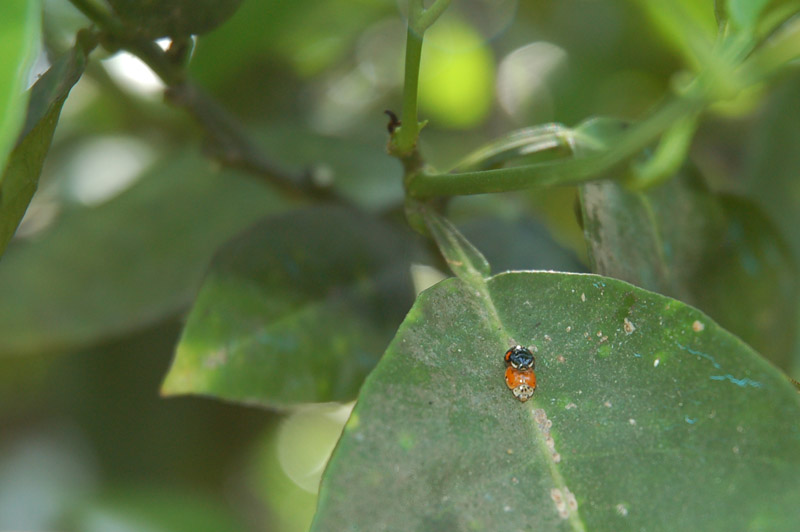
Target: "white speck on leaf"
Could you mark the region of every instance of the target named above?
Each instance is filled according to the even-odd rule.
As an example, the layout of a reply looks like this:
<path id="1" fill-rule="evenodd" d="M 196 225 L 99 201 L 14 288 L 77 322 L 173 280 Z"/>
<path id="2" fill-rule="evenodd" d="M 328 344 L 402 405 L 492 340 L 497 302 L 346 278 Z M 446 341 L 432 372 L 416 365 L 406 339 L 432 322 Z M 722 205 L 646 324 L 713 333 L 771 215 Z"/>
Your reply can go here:
<path id="1" fill-rule="evenodd" d="M 632 418 L 629 419 L 629 424 L 633 426 L 637 425 L 636 424 L 636 420 Z"/>
<path id="2" fill-rule="evenodd" d="M 653 365 L 654 367 L 654 368 L 659 366 L 660 362 L 660 359 L 658 358 L 656 358 Z"/>
<path id="3" fill-rule="evenodd" d="M 551 498 L 554 502 L 559 515 L 561 517 L 565 519 L 568 517 L 567 505 L 562 495 L 561 491 L 557 488 L 553 488 L 551 491 Z"/>
<path id="4" fill-rule="evenodd" d="M 567 502 L 569 509 L 573 512 L 577 510 L 578 506 L 577 500 L 574 494 L 565 486 L 564 491 L 566 492 Z"/>
<path id="5" fill-rule="evenodd" d="M 585 302 L 586 301 L 586 297 L 584 292 L 583 294 L 582 292 L 581 297 L 582 302 Z"/>
<path id="6" fill-rule="evenodd" d="M 222 348 L 214 352 L 207 356 L 203 363 L 204 367 L 212 369 L 219 367 L 227 363 L 228 359 L 228 353 L 226 349 Z"/>
<path id="7" fill-rule="evenodd" d="M 692 329 L 696 332 L 700 332 L 704 330 L 705 326 L 701 321 L 695 320 L 692 325 Z"/>
<path id="8" fill-rule="evenodd" d="M 635 325 L 627 318 L 624 318 L 623 327 L 626 334 L 629 335 L 633 333 L 636 329 Z"/>
<path id="9" fill-rule="evenodd" d="M 616 510 L 617 512 L 620 516 L 625 517 L 628 515 L 628 510 L 626 506 L 621 503 L 616 506 Z"/>

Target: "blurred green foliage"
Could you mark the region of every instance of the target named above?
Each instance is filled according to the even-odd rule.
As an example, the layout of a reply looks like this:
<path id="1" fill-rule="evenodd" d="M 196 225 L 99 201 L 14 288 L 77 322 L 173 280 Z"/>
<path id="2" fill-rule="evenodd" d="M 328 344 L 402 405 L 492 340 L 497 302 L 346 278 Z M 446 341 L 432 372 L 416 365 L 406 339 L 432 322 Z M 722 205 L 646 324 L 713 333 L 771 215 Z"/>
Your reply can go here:
<path id="1" fill-rule="evenodd" d="M 12 1 L 0 19 L 0 155 L 4 168 L 1 186 L 0 251 L 26 213 L 0 262 L 0 529 L 215 531 L 306 530 L 317 498 L 299 478 L 320 465 L 279 454 L 302 440 L 320 443 L 303 456 L 329 453 L 342 420 L 308 423 L 294 432 L 284 429 L 295 410 L 255 410 L 194 397 L 160 398 L 159 391 L 181 336 L 182 322 L 203 323 L 210 311 L 192 306 L 215 251 L 266 215 L 251 245 L 266 246 L 277 219 L 291 227 L 292 216 L 312 216 L 315 206 L 241 169 L 224 168 L 213 158 L 220 150 L 192 119 L 108 68 L 119 42 L 106 42 L 56 80 L 42 76 L 29 94 L 20 90 L 50 65 L 65 65 L 78 29 L 92 26 L 61 0 L 44 1 L 41 37 L 38 3 Z M 394 0 L 334 0 L 140 3 L 109 0 L 132 37 L 177 36 L 170 60 L 188 63 L 188 74 L 238 119 L 268 159 L 368 212 L 355 225 L 377 241 L 353 239 L 346 244 L 362 251 L 388 246 L 384 260 L 406 268 L 409 255 L 398 251 L 425 246 L 411 237 L 401 245 L 373 229 L 370 217 L 402 227 L 401 165 L 386 154 L 386 108 L 399 111 L 403 78 L 404 15 Z M 683 80 L 682 70 L 697 71 L 713 50 L 719 17 L 729 16 L 737 27 L 753 35 L 778 35 L 775 22 L 797 9 L 796 2 L 731 1 L 715 14 L 714 1 L 548 0 L 490 2 L 474 0 L 448 10 L 423 53 L 420 100 L 422 119 L 429 119 L 419 149 L 433 167 L 448 168 L 474 148 L 514 128 L 550 122 L 574 125 L 595 114 L 636 120 Z M 796 263 L 800 260 L 799 123 L 797 100 L 800 83 L 795 67 L 704 114 L 689 151 L 691 166 L 708 183 L 702 194 L 740 194 L 747 202 L 726 203 L 732 218 L 744 218 L 738 234 L 718 216 L 711 239 L 724 241 L 703 273 L 717 284 L 681 279 L 676 290 L 633 277 L 627 279 L 696 303 L 753 345 L 795 378 L 800 378 L 800 347 L 797 342 Z M 528 268 L 582 271 L 590 270 L 575 187 L 453 199 L 450 214 L 497 270 Z M 399 274 L 380 281 L 403 294 L 387 312 L 368 283 L 351 283 L 363 302 L 356 312 L 378 324 L 363 364 L 342 378 L 351 384 L 334 394 L 309 394 L 308 399 L 352 399 L 362 377 L 374 365 L 414 298 L 407 278 Z M 81 155 L 95 140 L 133 138 L 153 162 L 125 177 L 117 160 L 92 167 Z M 246 294 L 287 288 L 282 277 L 273 288 L 246 264 L 239 282 Z M 742 291 L 754 256 L 770 275 Z M 307 305 L 323 305 L 342 294 L 330 286 L 309 296 Z M 762 311 L 754 322 L 739 312 L 742 301 L 756 301 Z M 343 262 L 341 273 L 359 279 L 359 261 Z M 312 325 L 307 339 L 321 351 L 344 348 L 319 342 Z M 287 378 L 308 377 L 302 365 L 286 364 Z M 444 270 L 432 253 L 418 252 L 419 261 Z M 81 0 L 77 5 L 107 7 L 103 0 Z M 687 286 L 716 289 L 686 296 Z M 4 163 L 16 145 L 25 155 Z M 317 317 L 338 310 L 322 307 L 308 315 Z M 9 185 L 26 191 L 20 198 L 7 193 Z M 300 261 L 288 265 L 304 271 L 314 264 Z M 23 109 L 30 95 L 27 126 L 23 129 Z M 40 61 L 31 68 L 36 47 L 42 46 Z M 612 267 L 605 274 L 627 278 Z M 796 35 L 796 19 L 785 26 Z M 636 269 L 636 256 L 624 265 Z"/>

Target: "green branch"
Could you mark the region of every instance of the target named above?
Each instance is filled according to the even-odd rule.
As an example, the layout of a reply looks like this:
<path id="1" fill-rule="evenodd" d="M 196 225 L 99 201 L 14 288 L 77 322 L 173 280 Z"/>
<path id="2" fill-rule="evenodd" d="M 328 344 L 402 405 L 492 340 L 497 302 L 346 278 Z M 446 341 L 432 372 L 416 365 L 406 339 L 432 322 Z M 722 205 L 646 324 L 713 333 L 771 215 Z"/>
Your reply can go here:
<path id="1" fill-rule="evenodd" d="M 293 172 L 279 166 L 262 155 L 263 150 L 249 136 L 241 123 L 188 78 L 182 65 L 178 64 L 154 42 L 131 36 L 122 23 L 107 9 L 100 6 L 92 0 L 70 0 L 74 5 L 100 28 L 105 34 L 104 44 L 110 49 L 119 48 L 124 49 L 137 56 L 153 70 L 167 86 L 166 95 L 169 101 L 187 111 L 203 129 L 211 140 L 214 148 L 212 155 L 224 165 L 245 170 L 292 195 L 311 197 L 332 197 L 332 190 L 328 187 L 324 188 L 318 185 L 310 174 L 303 172 Z"/>
<path id="2" fill-rule="evenodd" d="M 401 159 L 405 159 L 411 156 L 415 150 L 420 129 L 422 125 L 418 122 L 417 102 L 418 98 L 418 85 L 423 37 L 408 27 L 407 36 L 403 98 L 401 117 L 401 125 L 395 130 L 390 142 L 390 152 Z"/>
<path id="3" fill-rule="evenodd" d="M 544 186 L 575 184 L 599 178 L 626 162 L 648 146 L 677 121 L 698 113 L 706 106 L 706 100 L 698 96 L 701 88 L 695 87 L 665 105 L 649 118 L 639 123 L 620 135 L 612 147 L 586 156 L 506 168 L 446 174 L 433 174 L 422 171 L 410 176 L 407 181 L 407 190 L 410 196 L 420 200 L 443 196 L 465 195 L 504 192 Z"/>
<path id="4" fill-rule="evenodd" d="M 409 0 L 408 7 L 408 25 L 406 47 L 403 98 L 403 105 L 401 113 L 401 125 L 394 130 L 389 145 L 389 152 L 400 159 L 404 164 L 407 174 L 418 171 L 422 164 L 417 151 L 417 142 L 420 130 L 426 124 L 418 121 L 417 101 L 418 97 L 419 73 L 424 33 L 439 17 L 450 4 L 450 0 L 436 0 L 429 8 L 425 9 L 422 0 Z"/>

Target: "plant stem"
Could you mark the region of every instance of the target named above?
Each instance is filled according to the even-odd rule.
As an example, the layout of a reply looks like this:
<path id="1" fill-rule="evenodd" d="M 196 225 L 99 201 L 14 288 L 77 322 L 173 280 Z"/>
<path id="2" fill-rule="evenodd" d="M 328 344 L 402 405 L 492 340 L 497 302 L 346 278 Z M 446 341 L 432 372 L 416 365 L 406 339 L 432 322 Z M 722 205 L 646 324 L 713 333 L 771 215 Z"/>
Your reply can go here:
<path id="1" fill-rule="evenodd" d="M 437 20 L 450 4 L 450 0 L 437 0 L 428 8 L 423 10 L 416 19 L 416 23 L 415 25 L 417 30 L 421 34 Z"/>
<path id="2" fill-rule="evenodd" d="M 214 144 L 213 154 L 219 161 L 227 166 L 243 169 L 293 195 L 311 197 L 332 197 L 332 190 L 318 186 L 307 172 L 293 172 L 279 166 L 262 155 L 262 150 L 248 135 L 243 125 L 187 77 L 183 68 L 172 61 L 164 51 L 154 42 L 130 36 L 118 20 L 91 0 L 69 0 L 83 13 L 109 35 L 112 44 L 131 52 L 142 60 L 160 77 L 167 87 L 166 94 L 170 102 L 183 108 L 200 124 Z"/>
<path id="3" fill-rule="evenodd" d="M 511 191 L 543 186 L 574 184 L 598 178 L 644 149 L 677 120 L 698 112 L 706 105 L 705 99 L 697 96 L 700 89 L 695 88 L 667 103 L 649 118 L 641 122 L 620 136 L 618 142 L 610 149 L 584 157 L 490 170 L 445 174 L 430 174 L 423 171 L 409 177 L 407 187 L 409 195 L 420 200 L 441 196 L 468 195 Z"/>
<path id="4" fill-rule="evenodd" d="M 391 150 L 393 154 L 402 159 L 409 157 L 415 151 L 420 128 L 418 120 L 417 104 L 418 94 L 419 72 L 423 40 L 423 36 L 415 32 L 409 24 L 407 36 L 402 110 L 401 115 L 401 125 L 397 130 L 391 141 Z"/>
<path id="5" fill-rule="evenodd" d="M 421 164 L 421 160 L 417 151 L 417 142 L 420 130 L 424 124 L 419 124 L 417 107 L 420 63 L 424 34 L 428 27 L 433 24 L 449 5 L 450 0 L 436 0 L 429 8 L 425 9 L 422 0 L 408 0 L 408 23 L 406 47 L 403 96 L 403 103 L 401 115 L 401 126 L 395 130 L 389 144 L 389 152 L 402 160 L 408 174 L 418 171 Z"/>

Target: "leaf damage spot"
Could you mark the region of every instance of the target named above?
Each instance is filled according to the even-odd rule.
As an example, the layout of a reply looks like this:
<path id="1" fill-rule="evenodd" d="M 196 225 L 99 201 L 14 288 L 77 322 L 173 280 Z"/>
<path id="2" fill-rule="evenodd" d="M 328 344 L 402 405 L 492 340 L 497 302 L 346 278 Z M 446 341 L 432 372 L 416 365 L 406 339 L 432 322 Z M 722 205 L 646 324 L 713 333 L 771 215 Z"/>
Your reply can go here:
<path id="1" fill-rule="evenodd" d="M 616 510 L 617 514 L 623 517 L 627 516 L 629 512 L 627 506 L 621 503 L 616 506 Z"/>
<path id="2" fill-rule="evenodd" d="M 586 298 L 585 293 L 582 293 L 581 296 L 581 301 L 584 302 L 586 301 Z"/>
<path id="3" fill-rule="evenodd" d="M 610 401 L 606 401 L 605 400 L 604 405 L 606 408 L 610 408 L 612 407 L 612 403 Z"/>
<path id="4" fill-rule="evenodd" d="M 550 453 L 551 457 L 555 463 L 559 463 L 561 459 L 561 455 L 555 450 L 555 442 L 549 430 L 552 428 L 552 421 L 547 416 L 543 409 L 535 409 L 533 412 L 533 416 L 536 423 L 544 438 L 545 443 Z"/>
<path id="5" fill-rule="evenodd" d="M 686 423 L 690 424 L 694 424 L 696 421 L 696 419 L 689 418 L 688 415 L 685 415 L 685 419 L 684 419 Z"/>
<path id="6" fill-rule="evenodd" d="M 214 352 L 213 352 L 206 357 L 203 363 L 204 367 L 212 369 L 225 365 L 228 361 L 228 351 L 224 348 L 222 348 Z"/>
<path id="7" fill-rule="evenodd" d="M 565 485 L 562 489 L 555 488 L 551 489 L 551 498 L 555 504 L 557 512 L 562 519 L 568 518 L 570 513 L 576 512 L 578 508 L 577 498 Z"/>
<path id="8" fill-rule="evenodd" d="M 704 330 L 705 329 L 705 325 L 701 322 L 697 320 L 695 320 L 692 325 L 692 329 L 696 332 L 700 332 Z"/>
<path id="9" fill-rule="evenodd" d="M 557 359 L 556 360 L 560 363 L 564 363 L 565 361 L 565 357 L 562 355 L 558 355 Z"/>
<path id="10" fill-rule="evenodd" d="M 628 420 L 630 425 L 635 426 L 636 424 L 636 420 L 633 418 L 631 418 Z"/>
<path id="11" fill-rule="evenodd" d="M 660 362 L 660 358 L 656 358 L 653 364 L 654 368 L 657 368 L 659 366 Z"/>
<path id="12" fill-rule="evenodd" d="M 574 512 L 578 510 L 578 505 L 577 500 L 574 494 L 565 486 L 564 491 L 567 497 L 567 505 L 570 511 Z"/>
<path id="13" fill-rule="evenodd" d="M 567 333 L 571 332 L 572 327 L 571 326 L 567 326 L 566 328 L 566 332 L 569 332 Z"/>
<path id="14" fill-rule="evenodd" d="M 623 322 L 623 328 L 627 336 L 633 333 L 636 329 L 635 325 L 626 317 Z"/>
<path id="15" fill-rule="evenodd" d="M 562 495 L 561 490 L 557 488 L 553 488 L 551 491 L 551 498 L 555 504 L 557 512 L 561 518 L 566 519 L 568 516 L 567 504 Z"/>
<path id="16" fill-rule="evenodd" d="M 578 407 L 577 406 L 574 402 L 569 402 L 565 407 L 566 410 L 574 409 Z"/>

